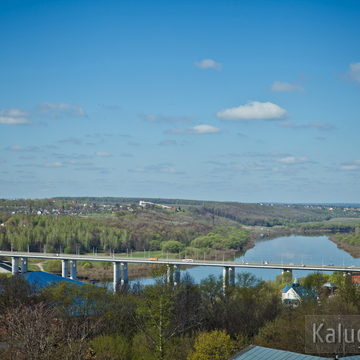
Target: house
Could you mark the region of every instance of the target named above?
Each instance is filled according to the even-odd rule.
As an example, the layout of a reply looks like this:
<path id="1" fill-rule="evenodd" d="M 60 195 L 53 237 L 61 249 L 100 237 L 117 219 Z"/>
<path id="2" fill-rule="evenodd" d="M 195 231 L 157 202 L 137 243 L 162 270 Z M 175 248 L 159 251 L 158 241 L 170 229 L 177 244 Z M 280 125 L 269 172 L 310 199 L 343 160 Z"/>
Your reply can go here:
<path id="1" fill-rule="evenodd" d="M 305 300 L 314 300 L 318 298 L 319 297 L 313 290 L 304 288 L 304 287 L 300 285 L 297 279 L 295 279 L 294 283 L 290 285 L 285 286 L 282 290 L 282 303 L 286 305 L 297 306 L 299 305 L 299 303 Z"/>
<path id="2" fill-rule="evenodd" d="M 360 284 L 360 275 L 351 275 L 352 284 L 354 284 L 359 286 Z"/>
<path id="3" fill-rule="evenodd" d="M 335 291 L 337 288 L 336 284 L 335 284 L 331 282 L 327 282 L 322 286 L 324 290 L 324 291 L 327 296 L 331 296 L 334 295 Z"/>
<path id="4" fill-rule="evenodd" d="M 153 203 L 154 202 L 149 202 L 140 200 L 139 202 L 139 206 L 145 208 L 150 208 L 159 207 L 163 209 L 167 209 L 170 210 L 173 208 L 171 207 L 166 205 Z"/>
<path id="5" fill-rule="evenodd" d="M 317 360 L 330 359 L 320 356 L 316 356 L 304 354 L 301 354 L 293 352 L 275 349 L 258 346 L 251 345 L 246 348 L 230 359 L 228 360 L 280 360 Z M 348 360 L 360 360 L 360 355 L 354 355 L 352 356 L 340 357 L 336 357 L 337 359 Z M 331 358 L 334 359 L 334 357 Z"/>

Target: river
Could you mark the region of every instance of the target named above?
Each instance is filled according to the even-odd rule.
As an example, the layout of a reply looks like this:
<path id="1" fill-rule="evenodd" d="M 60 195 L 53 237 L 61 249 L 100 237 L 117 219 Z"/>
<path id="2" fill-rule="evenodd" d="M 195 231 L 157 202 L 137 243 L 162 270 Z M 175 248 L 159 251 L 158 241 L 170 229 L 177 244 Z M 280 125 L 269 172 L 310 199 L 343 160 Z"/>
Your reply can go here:
<path id="1" fill-rule="evenodd" d="M 260 262 L 264 261 L 277 263 L 310 264 L 324 264 L 345 265 L 349 266 L 354 265 L 360 265 L 360 259 L 355 259 L 348 253 L 341 249 L 326 236 L 307 236 L 294 235 L 280 237 L 268 240 L 257 241 L 254 247 L 250 249 L 242 256 L 236 258 L 236 261 L 253 262 Z M 214 267 L 194 267 L 185 271 L 198 283 L 210 275 L 218 276 L 222 274 L 222 268 Z M 237 269 L 236 272 L 247 271 L 266 281 L 270 280 L 274 280 L 277 275 L 281 274 L 281 270 L 265 269 L 255 269 L 243 270 Z M 303 270 L 293 271 L 293 277 L 302 277 L 312 272 Z M 145 285 L 153 283 L 155 279 L 147 278 L 136 280 Z M 184 272 L 182 271 L 182 277 Z"/>

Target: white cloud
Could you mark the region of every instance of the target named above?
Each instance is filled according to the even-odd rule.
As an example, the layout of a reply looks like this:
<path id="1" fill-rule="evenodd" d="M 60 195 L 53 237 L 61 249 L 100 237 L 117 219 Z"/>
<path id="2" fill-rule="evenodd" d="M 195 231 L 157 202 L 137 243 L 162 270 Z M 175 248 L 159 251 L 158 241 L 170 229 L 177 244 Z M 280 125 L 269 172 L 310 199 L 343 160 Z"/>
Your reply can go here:
<path id="1" fill-rule="evenodd" d="M 200 61 L 193 64 L 200 69 L 213 69 L 220 70 L 222 69 L 222 65 L 214 60 L 212 59 L 204 59 Z"/>
<path id="2" fill-rule="evenodd" d="M 0 124 L 13 125 L 18 125 L 27 124 L 31 123 L 27 116 L 28 114 L 25 112 L 19 109 L 14 108 L 10 108 L 12 109 L 0 110 Z"/>
<path id="3" fill-rule="evenodd" d="M 211 125 L 201 124 L 202 125 L 197 125 L 188 129 L 190 133 L 199 134 L 203 134 L 218 133 L 221 131 L 220 129 Z"/>
<path id="4" fill-rule="evenodd" d="M 251 101 L 244 105 L 232 108 L 225 109 L 220 111 L 216 113 L 216 116 L 224 120 L 266 120 L 279 119 L 284 117 L 287 115 L 287 111 L 279 106 L 273 103 L 269 102 L 265 102 Z"/>
<path id="5" fill-rule="evenodd" d="M 110 153 L 106 152 L 97 152 L 94 154 L 98 157 L 110 157 L 111 155 Z"/>
<path id="6" fill-rule="evenodd" d="M 354 164 L 350 165 L 342 165 L 340 168 L 341 170 L 350 171 L 358 170 L 359 168 L 359 166 Z"/>
<path id="7" fill-rule="evenodd" d="M 8 150 L 13 151 L 23 151 L 25 148 L 21 146 L 15 145 L 11 146 L 10 147 L 9 145 Z"/>
<path id="8" fill-rule="evenodd" d="M 360 62 L 356 63 L 354 63 L 350 64 L 349 75 L 351 79 L 357 82 L 360 82 Z"/>
<path id="9" fill-rule="evenodd" d="M 287 83 L 289 82 L 274 81 L 270 87 L 271 91 L 278 92 L 301 92 L 305 90 L 301 87 L 295 84 Z"/>
<path id="10" fill-rule="evenodd" d="M 360 170 L 360 158 L 359 160 L 355 160 L 351 162 L 345 163 L 339 167 L 341 168 L 339 169 L 346 171 L 351 171 Z"/>
<path id="11" fill-rule="evenodd" d="M 64 164 L 61 162 L 49 162 L 51 163 L 47 163 L 46 162 L 45 167 L 50 168 L 56 168 L 63 167 Z"/>
<path id="12" fill-rule="evenodd" d="M 309 162 L 309 159 L 306 157 L 300 157 L 288 156 L 286 157 L 274 159 L 274 161 L 285 164 L 299 164 Z"/>
<path id="13" fill-rule="evenodd" d="M 78 105 L 69 104 L 61 103 L 49 103 L 45 102 L 38 105 L 38 109 L 40 112 L 45 114 L 53 118 L 74 117 L 85 117 L 87 116 L 85 111 L 84 108 Z"/>
<path id="14" fill-rule="evenodd" d="M 209 134 L 220 133 L 221 131 L 220 129 L 211 125 L 204 124 L 200 124 L 195 126 L 184 129 L 174 129 L 167 131 L 167 133 L 176 134 Z"/>

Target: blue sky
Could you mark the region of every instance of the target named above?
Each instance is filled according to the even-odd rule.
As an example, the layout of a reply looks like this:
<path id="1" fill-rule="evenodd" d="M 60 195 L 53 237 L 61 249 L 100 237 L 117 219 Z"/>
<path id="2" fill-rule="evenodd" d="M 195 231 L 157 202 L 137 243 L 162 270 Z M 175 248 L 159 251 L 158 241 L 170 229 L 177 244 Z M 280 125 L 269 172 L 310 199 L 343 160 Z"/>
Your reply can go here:
<path id="1" fill-rule="evenodd" d="M 360 2 L 347 0 L 275 1 L 108 1 L 58 1 L 0 0 L 0 198 L 42 198 L 56 196 L 116 196 L 161 197 L 252 202 L 360 202 L 360 44 Z"/>

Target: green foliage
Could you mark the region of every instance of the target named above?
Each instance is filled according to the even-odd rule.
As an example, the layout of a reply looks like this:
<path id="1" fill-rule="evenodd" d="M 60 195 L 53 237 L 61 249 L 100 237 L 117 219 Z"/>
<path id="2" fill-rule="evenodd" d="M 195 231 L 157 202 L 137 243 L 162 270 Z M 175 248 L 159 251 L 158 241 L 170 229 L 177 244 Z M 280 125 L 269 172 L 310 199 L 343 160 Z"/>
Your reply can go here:
<path id="1" fill-rule="evenodd" d="M 304 278 L 300 280 L 301 285 L 308 289 L 310 289 L 314 290 L 319 294 L 321 291 L 324 284 L 329 281 L 329 275 L 324 273 L 316 272 L 318 273 L 313 273 L 308 275 Z"/>
<path id="2" fill-rule="evenodd" d="M 51 359 L 80 359 L 93 360 L 98 359 L 171 360 L 228 359 L 237 351 L 250 344 L 279 348 L 303 353 L 304 335 L 304 316 L 333 314 L 356 315 L 360 310 L 360 290 L 352 284 L 351 277 L 336 273 L 327 276 L 322 274 L 311 274 L 300 280 L 304 285 L 316 289 L 327 279 L 339 286 L 333 296 L 322 296 L 320 303 L 302 303 L 296 308 L 283 307 L 280 301 L 280 290 L 276 282 L 263 282 L 248 273 L 239 272 L 235 286 L 230 286 L 224 296 L 221 278 L 209 277 L 198 286 L 185 276 L 175 288 L 162 282 L 146 287 L 135 287 L 116 294 L 91 286 L 78 286 L 59 284 L 37 294 L 18 276 L 0 276 L 0 328 L 7 331 L 0 335 L 9 346 L 6 350 L 0 349 L 0 359 L 27 358 L 28 351 L 33 351 L 29 359 Z"/>
<path id="3" fill-rule="evenodd" d="M 75 253 L 79 247 L 86 251 L 90 251 L 94 248 L 110 249 L 121 250 L 125 245 L 126 231 L 100 222 L 71 217 L 34 216 L 18 215 L 14 215 L 7 220 L 0 236 L 0 247 L 5 248 L 12 244 L 14 249 L 23 251 L 28 249 L 38 251 L 43 249 L 46 244 L 46 252 L 59 252 L 61 248 L 65 253 Z"/>
<path id="4" fill-rule="evenodd" d="M 144 301 L 139 302 L 137 310 L 139 330 L 144 333 L 155 355 L 155 359 L 164 359 L 165 353 L 165 348 L 169 339 L 176 334 L 176 330 L 172 325 L 172 314 L 174 310 L 175 303 L 174 298 L 174 292 L 170 286 L 159 284 L 153 286 L 149 286 L 144 289 Z"/>
<path id="5" fill-rule="evenodd" d="M 96 359 L 109 360 L 126 360 L 131 358 L 131 344 L 128 339 L 122 335 L 101 335 L 91 340 L 90 347 Z"/>
<path id="6" fill-rule="evenodd" d="M 339 241 L 337 242 L 349 244 L 355 246 L 360 246 L 360 227 L 356 227 L 352 233 L 348 234 L 336 233 L 338 234 L 334 235 L 334 240 Z"/>
<path id="7" fill-rule="evenodd" d="M 238 227 L 232 226 L 224 226 L 216 228 L 212 231 L 205 235 L 200 236 L 191 241 L 191 246 L 197 248 L 211 248 L 220 250 L 229 249 L 241 250 L 250 238 L 250 233 L 246 230 Z"/>
<path id="8" fill-rule="evenodd" d="M 165 252 L 173 253 L 177 253 L 183 250 L 184 248 L 184 244 L 181 243 L 181 242 L 173 240 L 169 240 L 171 241 L 166 241 L 161 244 L 162 251 Z"/>
<path id="9" fill-rule="evenodd" d="M 188 360 L 228 360 L 235 353 L 236 349 L 234 343 L 226 332 L 222 330 L 213 330 L 215 331 L 201 333 L 196 339 L 194 346 L 194 351 L 189 355 Z"/>

